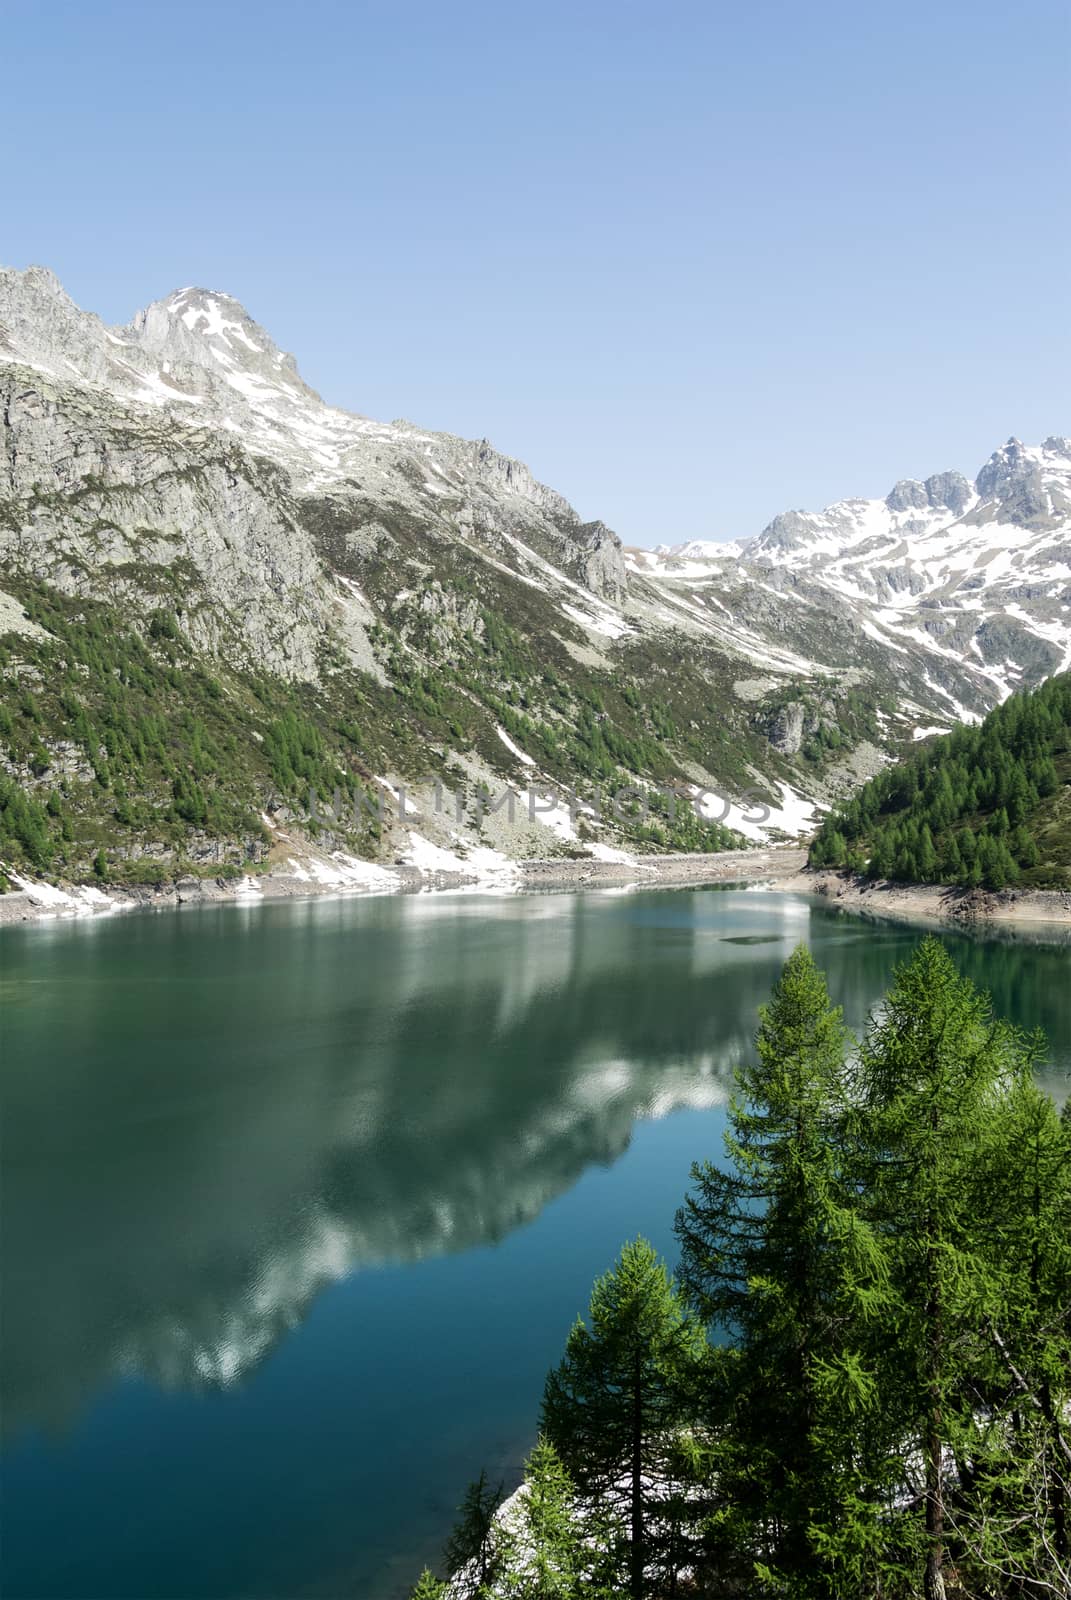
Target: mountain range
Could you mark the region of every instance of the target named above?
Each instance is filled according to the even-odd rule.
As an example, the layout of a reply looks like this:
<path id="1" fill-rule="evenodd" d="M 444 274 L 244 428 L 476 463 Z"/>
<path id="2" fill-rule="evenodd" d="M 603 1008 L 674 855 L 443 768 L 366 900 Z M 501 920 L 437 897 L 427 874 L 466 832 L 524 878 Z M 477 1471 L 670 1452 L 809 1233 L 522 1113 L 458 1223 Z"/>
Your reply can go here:
<path id="1" fill-rule="evenodd" d="M 114 329 L 76 306 L 48 270 L 0 271 L 0 855 L 13 873 L 108 881 L 277 866 L 309 832 L 308 792 L 340 785 L 346 809 L 310 830 L 338 858 L 464 865 L 525 855 L 610 853 L 624 847 L 698 849 L 794 833 L 916 739 L 983 715 L 1009 693 L 1071 666 L 1071 440 L 1001 446 L 970 481 L 953 470 L 897 482 L 885 497 L 784 513 L 753 537 L 632 549 L 489 444 L 352 415 L 327 405 L 236 300 L 220 292 L 183 288 Z M 479 800 L 506 787 L 557 792 L 510 819 Z M 649 799 L 611 817 L 599 798 L 628 783 Z M 668 786 L 693 797 L 719 828 L 663 798 Z M 434 782 L 451 792 L 446 810 L 427 803 Z"/>

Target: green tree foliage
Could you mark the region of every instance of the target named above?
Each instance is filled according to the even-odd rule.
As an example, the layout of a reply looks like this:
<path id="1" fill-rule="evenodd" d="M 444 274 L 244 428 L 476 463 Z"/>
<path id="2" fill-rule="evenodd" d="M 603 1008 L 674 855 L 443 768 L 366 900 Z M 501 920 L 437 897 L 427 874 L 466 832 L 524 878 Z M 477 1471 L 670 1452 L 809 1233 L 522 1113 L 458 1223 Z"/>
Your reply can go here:
<path id="1" fill-rule="evenodd" d="M 446 1569 L 460 1600 L 477 1600 L 494 1592 L 492 1586 L 500 1574 L 504 1560 L 503 1538 L 496 1517 L 503 1498 L 503 1485 L 490 1485 L 485 1471 L 481 1469 L 479 1477 L 469 1484 L 459 1508 L 459 1516 L 444 1553 Z"/>
<path id="2" fill-rule="evenodd" d="M 715 1365 L 712 1409 L 729 1424 L 718 1429 L 712 1471 L 719 1488 L 709 1527 L 713 1565 L 745 1572 L 756 1564 L 778 1592 L 794 1593 L 800 1572 L 813 1574 L 806 1593 L 833 1593 L 833 1571 L 862 1579 L 875 1531 L 856 1516 L 862 1453 L 849 1443 L 843 1419 L 869 1402 L 873 1386 L 850 1343 L 849 1330 L 882 1307 L 883 1274 L 869 1229 L 852 1213 L 841 1148 L 848 1036 L 810 954 L 802 945 L 792 954 L 760 1019 L 756 1063 L 738 1073 L 739 1096 L 731 1105 L 724 1166 L 706 1162 L 693 1168 L 694 1188 L 677 1217 L 684 1282 L 699 1311 L 725 1338 Z"/>
<path id="3" fill-rule="evenodd" d="M 950 1456 L 971 1461 L 978 1447 L 978 1403 L 971 1377 L 970 1345 L 984 1325 L 985 1308 L 999 1297 L 1000 1265 L 986 1248 L 986 1206 L 980 1213 L 975 1177 L 995 1120 L 1008 1139 L 1007 1097 L 1018 1083 L 1028 1080 L 1036 1051 L 1016 1030 L 994 1018 L 987 998 L 960 976 L 940 941 L 930 937 L 901 970 L 864 1043 L 859 1069 L 861 1139 L 858 1154 L 862 1209 L 883 1238 L 892 1286 L 889 1319 L 877 1348 L 891 1449 L 906 1437 L 917 1441 L 923 1458 L 924 1582 L 925 1600 L 944 1600 Z"/>
<path id="4" fill-rule="evenodd" d="M 871 877 L 999 889 L 1019 883 L 1025 871 L 1036 881 L 1055 881 L 1071 867 L 1071 831 L 1059 822 L 1047 847 L 1052 860 L 1042 861 L 1035 826 L 1046 805 L 1071 781 L 1071 674 L 1064 673 L 1029 693 L 1017 694 L 990 713 L 979 727 L 960 727 L 872 779 L 826 819 L 812 844 L 809 863 L 816 867 L 861 865 Z"/>
<path id="5" fill-rule="evenodd" d="M 25 590 L 26 608 L 48 636 L 19 641 L 20 666 L 4 674 L 5 647 L 0 642 L 0 744 L 14 775 L 0 775 L 0 858 L 17 870 L 86 878 L 103 846 L 112 873 L 132 870 L 122 864 L 138 841 L 160 840 L 173 859 L 181 859 L 190 841 L 202 835 L 232 844 L 228 859 L 247 860 L 261 838 L 260 809 L 281 797 L 300 815 L 314 790 L 327 804 L 340 793 L 345 817 L 352 818 L 360 780 L 355 770 L 360 735 L 348 705 L 344 717 L 327 704 L 323 695 L 266 677 L 229 672 L 225 684 L 209 673 L 186 639 L 172 611 L 154 613 L 143 636 L 126 617 L 104 603 L 62 597 L 42 585 Z M 28 666 L 34 672 L 35 692 L 20 687 L 18 672 Z M 53 777 L 57 745 L 63 748 L 63 779 Z"/>
<path id="6" fill-rule="evenodd" d="M 579 1319 L 570 1334 L 562 1363 L 548 1377 L 543 1400 L 542 1429 L 570 1473 L 585 1504 L 618 1513 L 624 1528 L 621 1570 L 633 1600 L 654 1592 L 652 1572 L 665 1563 L 666 1545 L 672 1543 L 672 1515 L 667 1515 L 667 1500 L 682 1469 L 677 1434 L 685 1426 L 696 1366 L 701 1362 L 707 1345 L 700 1326 L 686 1311 L 665 1268 L 648 1242 L 640 1238 L 625 1245 L 615 1268 L 595 1282 L 587 1324 Z"/>
<path id="7" fill-rule="evenodd" d="M 33 796 L 26 794 L 13 779 L 0 774 L 0 856 L 13 865 L 41 869 L 47 866 L 52 857 L 54 833 L 47 810 Z"/>
<path id="8" fill-rule="evenodd" d="M 579 1600 L 584 1591 L 586 1567 L 582 1534 L 574 1503 L 575 1492 L 568 1474 L 554 1448 L 547 1440 L 540 1438 L 526 1466 L 520 1530 L 514 1540 L 501 1590 L 513 1600 Z"/>
<path id="9" fill-rule="evenodd" d="M 607 1523 L 597 1508 L 581 1508 L 574 1484 L 554 1447 L 541 1435 L 526 1463 L 522 1490 L 508 1505 L 502 1506 L 499 1493 L 489 1490 L 484 1473 L 470 1486 L 445 1554 L 450 1583 L 436 1587 L 436 1581 L 426 1569 L 413 1596 L 450 1594 L 453 1600 L 478 1600 L 492 1596 L 499 1600 L 611 1600 L 613 1570 L 605 1552 L 611 1547 Z"/>
<path id="10" fill-rule="evenodd" d="M 410 1600 L 443 1600 L 447 1592 L 447 1587 L 445 1583 L 435 1579 L 429 1569 L 425 1568 L 421 1574 L 410 1594 Z"/>
<path id="11" fill-rule="evenodd" d="M 970 1472 L 972 1497 L 949 1508 L 953 1529 L 979 1572 L 1044 1573 L 1071 1594 L 1071 1431 L 1068 1408 L 1071 1367 L 1071 1100 L 1060 1118 L 1050 1098 L 1024 1075 L 1013 1084 L 997 1117 L 990 1121 L 975 1176 L 974 1197 L 977 1215 L 985 1218 L 984 1244 L 987 1268 L 998 1292 L 988 1300 L 979 1353 L 979 1374 L 974 1379 L 976 1417 L 986 1422 Z"/>
<path id="12" fill-rule="evenodd" d="M 614 1591 L 603 1551 L 610 1542 L 596 1515 L 580 1513 L 574 1484 L 553 1446 L 541 1436 L 526 1464 L 524 1484 L 516 1514 L 508 1531 L 506 1556 L 496 1592 L 506 1600 L 609 1600 Z"/>
<path id="13" fill-rule="evenodd" d="M 45 584 L 22 578 L 15 584 L 29 614 L 47 635 L 0 643 L 0 747 L 8 768 L 0 785 L 0 858 L 16 871 L 86 879 L 101 845 L 118 879 L 139 875 L 138 849 L 159 841 L 164 853 L 154 867 L 188 872 L 205 838 L 226 844 L 212 862 L 251 863 L 265 854 L 259 813 L 280 801 L 314 829 L 340 796 L 339 819 L 351 819 L 373 772 L 391 771 L 421 778 L 444 770 L 451 750 L 473 748 L 497 766 L 505 757 L 493 723 L 507 729 L 549 778 L 584 791 L 584 801 L 605 803 L 634 774 L 656 784 L 680 777 L 680 754 L 702 758 L 700 727 L 709 731 L 720 707 L 698 707 L 704 723 L 688 719 L 676 703 L 686 691 L 672 683 L 665 702 L 638 692 L 630 672 L 572 667 L 566 675 L 538 656 L 522 632 L 489 610 L 454 658 L 417 624 L 404 643 L 381 628 L 371 630 L 392 680 L 385 686 L 366 676 L 326 669 L 318 687 L 206 664 L 189 640 L 196 577 L 177 566 L 167 571 L 161 602 L 144 621 L 99 601 L 62 596 Z M 627 835 L 658 848 L 688 850 L 739 848 L 741 836 L 655 794 L 652 817 L 624 824 Z M 359 853 L 378 841 L 379 825 L 367 808 L 356 825 L 325 823 Z M 748 771 L 729 733 L 715 724 L 720 769 L 731 758 L 744 784 Z M 66 773 L 59 801 L 53 801 L 58 746 Z"/>
<path id="14" fill-rule="evenodd" d="M 594 1289 L 588 1323 L 578 1322 L 544 1396 L 544 1438 L 529 1463 L 526 1496 L 496 1522 L 484 1479 L 467 1496 L 461 1556 L 470 1593 L 568 1600 L 575 1594 L 790 1596 L 794 1600 L 1051 1600 L 1071 1593 L 1071 1108 L 1060 1114 L 1032 1080 L 1042 1042 L 1003 1023 L 935 939 L 926 939 L 896 978 L 855 1050 L 807 951 L 795 951 L 761 1015 L 755 1061 L 741 1072 L 722 1164 L 700 1163 L 677 1223 L 690 1318 L 650 1246 L 636 1240 Z"/>

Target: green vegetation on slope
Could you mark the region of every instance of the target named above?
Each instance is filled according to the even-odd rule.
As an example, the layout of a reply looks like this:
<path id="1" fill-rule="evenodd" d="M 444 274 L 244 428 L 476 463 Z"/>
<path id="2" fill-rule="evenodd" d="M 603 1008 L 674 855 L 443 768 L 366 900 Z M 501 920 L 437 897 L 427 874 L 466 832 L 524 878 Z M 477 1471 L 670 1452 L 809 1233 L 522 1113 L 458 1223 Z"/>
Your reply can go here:
<path id="1" fill-rule="evenodd" d="M 596 1284 L 587 1320 L 578 1322 L 545 1389 L 541 1442 L 528 1464 L 524 1494 L 504 1517 L 483 1476 L 466 1495 L 459 1527 L 447 1550 L 448 1588 L 425 1572 L 414 1594 L 456 1600 L 577 1600 L 593 1596 L 791 1597 L 795 1600 L 983 1600 L 1071 1593 L 1071 1122 L 1032 1080 L 1042 1043 L 1005 1024 L 932 937 L 902 969 L 857 1050 L 808 951 L 796 949 L 761 1015 L 755 1062 L 740 1072 L 721 1159 L 693 1167 L 693 1188 L 676 1220 L 683 1267 L 676 1287 L 643 1240 L 626 1245 L 614 1270 Z"/>
<path id="2" fill-rule="evenodd" d="M 426 659 L 382 630 L 379 638 L 391 683 L 328 660 L 320 687 L 290 684 L 268 674 L 232 670 L 193 649 L 179 621 L 180 594 L 162 591 L 158 610 L 136 623 L 116 605 L 62 595 L 44 583 L 6 578 L 46 636 L 10 635 L 0 641 L 0 859 L 15 871 L 87 882 L 156 883 L 183 873 L 237 874 L 263 865 L 269 845 L 260 812 L 281 805 L 314 833 L 310 793 L 339 819 L 331 831 L 355 853 L 377 856 L 382 832 L 373 775 L 390 772 L 415 780 L 438 778 L 473 804 L 478 790 L 453 761 L 453 751 L 474 750 L 492 772 L 509 773 L 516 765 L 493 729 L 496 721 L 516 735 L 549 778 L 608 809 L 612 794 L 638 776 L 656 784 L 678 773 L 663 739 L 672 732 L 670 716 L 656 700 L 644 706 L 630 683 L 612 674 L 570 685 L 550 664 L 539 664 L 530 645 L 511 626 L 485 612 L 482 631 L 461 636 L 456 658 Z M 739 835 L 653 793 L 648 816 L 622 819 L 620 831 L 650 848 L 705 851 L 738 847 Z"/>
<path id="3" fill-rule="evenodd" d="M 810 865 L 848 867 L 878 879 L 1000 888 L 1017 883 L 1034 887 L 1059 887 L 1071 882 L 1071 674 L 1062 674 L 1032 691 L 1011 697 L 975 727 L 962 727 L 928 744 L 901 764 L 878 775 L 827 818 L 811 846 Z"/>
<path id="4" fill-rule="evenodd" d="M 22 589 L 27 612 L 49 635 L 0 643 L 0 755 L 7 770 L 0 777 L 0 858 L 17 870 L 121 882 L 154 881 L 175 870 L 238 871 L 264 858 L 268 844 L 258 812 L 270 796 L 303 809 L 311 787 L 354 797 L 360 784 L 352 728 L 277 679 L 232 673 L 217 678 L 191 649 L 168 610 L 155 614 L 144 638 L 107 604 L 67 598 L 40 584 Z"/>

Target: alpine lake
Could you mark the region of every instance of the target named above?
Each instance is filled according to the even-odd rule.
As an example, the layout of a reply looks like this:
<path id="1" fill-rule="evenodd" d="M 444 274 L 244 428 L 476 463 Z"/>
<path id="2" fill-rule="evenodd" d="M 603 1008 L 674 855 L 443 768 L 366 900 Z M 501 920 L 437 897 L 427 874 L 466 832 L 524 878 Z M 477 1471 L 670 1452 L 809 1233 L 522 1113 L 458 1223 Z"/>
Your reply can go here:
<path id="1" fill-rule="evenodd" d="M 534 1436 L 542 1384 L 591 1288 L 627 1238 L 643 1233 L 674 1262 L 673 1220 L 695 1159 L 719 1156 L 734 1067 L 750 1052 L 758 1012 L 793 946 L 807 941 L 856 1031 L 925 930 L 864 919 L 781 892 L 718 887 L 525 895 L 433 894 L 212 907 L 0 930 L 2 1552 L 0 1588 L 7 1600 L 275 1600 L 309 1596 L 379 1600 L 406 1593 L 426 1559 L 434 1564 L 466 1484 L 483 1467 L 511 1487 Z M 1062 1101 L 1071 1080 L 1071 941 L 1057 928 L 1042 934 L 942 933 L 962 971 L 991 992 L 998 1012 L 1049 1036 L 1045 1084 Z"/>

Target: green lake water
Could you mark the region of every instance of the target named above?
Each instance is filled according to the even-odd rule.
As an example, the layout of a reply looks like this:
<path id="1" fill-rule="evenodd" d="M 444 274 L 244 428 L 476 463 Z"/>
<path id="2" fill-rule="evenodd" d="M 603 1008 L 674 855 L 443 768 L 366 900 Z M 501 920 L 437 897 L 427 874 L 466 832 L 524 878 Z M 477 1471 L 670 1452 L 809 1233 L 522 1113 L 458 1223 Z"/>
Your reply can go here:
<path id="1" fill-rule="evenodd" d="M 0 931 L 0 1284 L 1 1590 L 6 1600 L 208 1600 L 313 1596 L 381 1600 L 404 1592 L 425 1559 L 435 1559 L 464 1485 L 483 1466 L 510 1479 L 532 1437 L 543 1380 L 591 1286 L 625 1238 L 643 1232 L 673 1258 L 672 1220 L 694 1158 L 718 1154 L 732 1069 L 749 1051 L 757 1009 L 794 944 L 808 941 L 856 1028 L 922 934 L 911 927 L 866 922 L 787 894 L 709 889 L 510 897 L 424 896 L 225 907 Z M 1053 1047 L 1045 1081 L 1062 1100 L 1071 1074 L 1071 943 L 947 934 L 955 958 L 1017 1022 L 1046 1029 Z"/>

